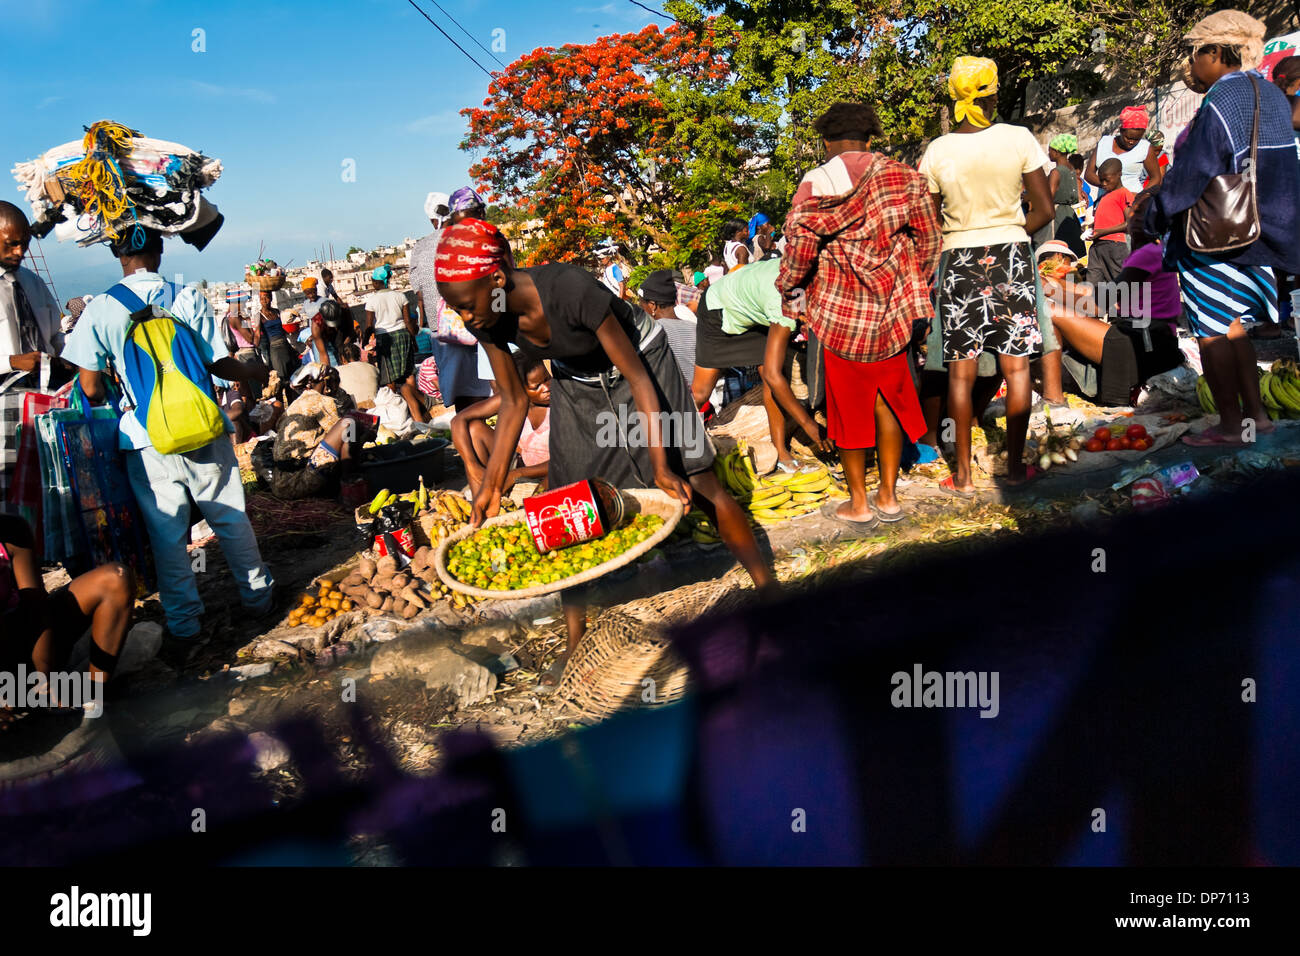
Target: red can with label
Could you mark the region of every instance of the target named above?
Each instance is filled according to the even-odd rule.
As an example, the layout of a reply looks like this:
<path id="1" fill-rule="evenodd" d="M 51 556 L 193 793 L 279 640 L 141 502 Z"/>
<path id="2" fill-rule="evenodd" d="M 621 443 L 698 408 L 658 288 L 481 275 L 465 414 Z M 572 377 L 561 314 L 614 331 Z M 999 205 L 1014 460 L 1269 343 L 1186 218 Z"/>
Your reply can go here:
<path id="1" fill-rule="evenodd" d="M 414 556 L 415 548 L 413 535 L 409 527 L 404 527 L 393 531 L 375 535 L 374 540 L 374 550 L 380 556 L 392 555 L 397 556 L 388 546 L 387 539 L 391 538 L 395 543 L 398 549 L 408 558 Z"/>
<path id="2" fill-rule="evenodd" d="M 544 553 L 598 538 L 621 525 L 628 516 L 627 503 L 617 489 L 601 479 L 588 479 L 525 499 L 523 505 L 528 527 L 539 552 Z"/>

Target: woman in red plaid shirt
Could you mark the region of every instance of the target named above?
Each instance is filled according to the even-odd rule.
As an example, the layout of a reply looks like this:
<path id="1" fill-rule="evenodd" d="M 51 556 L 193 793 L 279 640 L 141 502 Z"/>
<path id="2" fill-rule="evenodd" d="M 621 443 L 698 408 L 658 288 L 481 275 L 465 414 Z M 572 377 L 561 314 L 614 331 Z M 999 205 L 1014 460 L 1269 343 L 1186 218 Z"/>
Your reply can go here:
<path id="1" fill-rule="evenodd" d="M 907 358 L 915 321 L 929 321 L 932 311 L 927 288 L 941 249 L 940 225 L 923 178 L 913 169 L 868 150 L 868 138 L 882 131 L 874 110 L 865 104 L 836 103 L 815 123 L 830 159 L 803 178 L 785 225 L 787 245 L 777 282 L 784 297 L 787 315 L 805 319 L 825 349 L 828 434 L 838 447 L 850 495 L 849 502 L 830 502 L 823 513 L 861 528 L 901 520 L 905 514 L 894 492 L 906 435 L 912 442 L 927 430 Z M 878 492 L 868 497 L 865 484 L 866 448 L 875 447 L 880 480 Z"/>

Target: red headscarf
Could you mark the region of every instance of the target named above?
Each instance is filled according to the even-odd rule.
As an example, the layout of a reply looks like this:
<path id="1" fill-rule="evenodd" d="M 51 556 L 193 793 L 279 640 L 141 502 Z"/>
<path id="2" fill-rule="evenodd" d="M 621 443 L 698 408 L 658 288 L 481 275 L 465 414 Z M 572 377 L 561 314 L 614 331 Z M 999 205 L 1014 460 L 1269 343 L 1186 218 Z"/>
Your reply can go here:
<path id="1" fill-rule="evenodd" d="M 469 218 L 443 230 L 436 252 L 435 265 L 435 281 L 451 283 L 477 280 L 494 272 L 509 255 L 508 243 L 495 226 L 485 221 Z"/>
<path id="2" fill-rule="evenodd" d="M 1121 129 L 1146 129 L 1149 125 L 1149 118 L 1144 106 L 1132 106 L 1122 109 L 1121 114 Z"/>

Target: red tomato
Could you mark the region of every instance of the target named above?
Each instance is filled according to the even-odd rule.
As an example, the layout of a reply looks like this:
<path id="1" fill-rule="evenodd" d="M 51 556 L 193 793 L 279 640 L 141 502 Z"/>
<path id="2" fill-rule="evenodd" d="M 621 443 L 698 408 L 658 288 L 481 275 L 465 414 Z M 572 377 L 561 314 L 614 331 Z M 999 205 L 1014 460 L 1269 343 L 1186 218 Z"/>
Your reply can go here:
<path id="1" fill-rule="evenodd" d="M 1107 442 L 1104 441 L 1098 438 L 1093 438 L 1086 442 L 1085 447 L 1088 452 L 1101 452 L 1106 450 Z"/>
<path id="2" fill-rule="evenodd" d="M 1148 437 L 1137 438 L 1133 443 L 1133 449 L 1144 451 L 1150 449 L 1153 445 L 1153 441 Z"/>
<path id="3" fill-rule="evenodd" d="M 1094 431 L 1094 438 L 1107 443 L 1111 438 L 1111 434 L 1108 426 L 1101 426 Z"/>
<path id="4" fill-rule="evenodd" d="M 1127 449 L 1127 443 L 1116 438 L 1112 438 L 1107 442 L 1106 449 L 1108 451 L 1119 451 Z"/>
<path id="5" fill-rule="evenodd" d="M 1143 439 L 1147 437 L 1147 431 L 1143 425 L 1135 423 L 1127 428 L 1126 435 L 1129 439 Z"/>

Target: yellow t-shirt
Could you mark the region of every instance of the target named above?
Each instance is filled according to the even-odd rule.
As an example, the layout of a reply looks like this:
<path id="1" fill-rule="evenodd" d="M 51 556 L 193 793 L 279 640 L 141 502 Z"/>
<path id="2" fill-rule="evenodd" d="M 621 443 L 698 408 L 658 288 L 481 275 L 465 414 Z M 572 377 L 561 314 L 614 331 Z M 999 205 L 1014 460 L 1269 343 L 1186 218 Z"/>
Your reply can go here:
<path id="1" fill-rule="evenodd" d="M 943 249 L 962 248 L 1028 241 L 1021 201 L 1023 175 L 1048 165 L 1049 159 L 1030 131 L 1026 128 L 999 123 L 970 134 L 952 133 L 939 137 L 930 143 L 918 168 L 928 182 L 930 193 L 942 195 Z"/>

